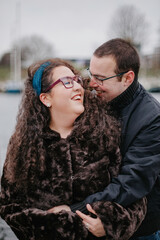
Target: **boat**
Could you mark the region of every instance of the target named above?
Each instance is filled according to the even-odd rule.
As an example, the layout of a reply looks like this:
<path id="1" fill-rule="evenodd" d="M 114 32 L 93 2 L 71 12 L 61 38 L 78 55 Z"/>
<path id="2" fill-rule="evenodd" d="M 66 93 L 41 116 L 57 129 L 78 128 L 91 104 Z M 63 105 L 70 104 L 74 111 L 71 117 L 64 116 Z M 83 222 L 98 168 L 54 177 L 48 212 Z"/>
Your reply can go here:
<path id="1" fill-rule="evenodd" d="M 15 94 L 17 93 L 21 93 L 23 89 L 23 82 L 21 81 L 7 81 L 6 83 L 5 81 L 3 88 L 3 92 L 7 93 L 11 93 Z"/>

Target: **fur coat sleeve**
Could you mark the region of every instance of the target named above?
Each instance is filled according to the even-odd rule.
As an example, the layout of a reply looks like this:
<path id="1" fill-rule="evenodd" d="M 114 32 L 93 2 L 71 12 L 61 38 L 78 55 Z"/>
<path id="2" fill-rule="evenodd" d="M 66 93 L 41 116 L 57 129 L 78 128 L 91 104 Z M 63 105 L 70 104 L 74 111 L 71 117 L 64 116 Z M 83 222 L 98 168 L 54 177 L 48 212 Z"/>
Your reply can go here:
<path id="1" fill-rule="evenodd" d="M 121 162 L 121 157 L 119 148 L 120 140 L 120 133 L 118 124 L 115 118 L 107 114 L 103 106 L 94 99 L 87 98 L 85 102 L 86 110 L 76 121 L 72 133 L 65 139 L 61 139 L 59 134 L 50 130 L 46 130 L 43 135 L 38 138 L 44 141 L 38 146 L 43 148 L 45 163 L 41 172 L 38 166 L 39 152 L 39 148 L 25 150 L 31 152 L 31 162 L 28 163 L 28 169 L 26 162 L 26 153 L 20 152 L 19 158 L 18 173 L 14 182 L 9 181 L 8 173 L 12 173 L 8 163 L 13 161 L 12 156 L 7 157 L 2 178 L 2 186 L 0 198 L 0 215 L 9 225 L 20 240 L 58 240 L 62 239 L 74 240 L 97 239 L 89 233 L 78 216 L 71 212 L 62 211 L 57 214 L 49 213 L 47 210 L 55 206 L 65 204 L 69 205 L 77 201 L 81 201 L 89 195 L 101 190 L 110 183 L 111 178 L 118 174 Z M 104 239 L 127 240 L 131 236 L 141 223 L 146 213 L 145 201 L 144 199 L 135 203 L 127 209 L 115 203 L 107 202 L 97 202 L 92 205 L 104 226 L 106 233 Z"/>
<path id="2" fill-rule="evenodd" d="M 105 239 L 108 240 L 114 239 L 117 240 L 126 240 L 130 238 L 140 225 L 144 218 L 147 209 L 146 208 L 146 198 L 144 198 L 134 203 L 126 208 L 125 208 L 118 204 L 114 202 L 97 202 L 93 204 L 93 208 L 95 211 L 98 217 L 101 219 L 106 235 Z"/>
<path id="3" fill-rule="evenodd" d="M 22 205 L 16 204 L 11 204 L 9 205 L 3 205 L 1 208 L 1 215 L 12 229 L 16 235 L 18 239 L 23 240 L 49 240 L 53 239 L 57 240 L 61 239 L 68 240 L 99 239 L 92 235 L 88 231 L 83 224 L 80 218 L 75 214 L 71 212 L 62 211 L 57 214 L 49 213 L 43 210 L 34 208 L 29 208 L 25 209 Z M 125 240 L 129 239 L 136 230 L 144 218 L 144 215 L 146 211 L 146 204 L 145 199 L 138 201 L 126 209 L 116 203 L 106 202 L 98 202 L 93 204 L 93 208 L 98 216 L 101 220 L 105 229 L 106 235 L 103 239 L 110 240 Z"/>
<path id="4" fill-rule="evenodd" d="M 3 206 L 1 209 L 1 215 L 7 223 L 11 228 L 19 240 L 58 240 L 62 239 L 71 240 L 78 240 L 87 239 L 88 234 L 87 230 L 80 220 L 77 215 L 71 212 L 62 211 L 57 214 L 49 213 L 43 210 L 35 208 L 25 208 L 18 204 L 10 204 L 12 205 Z"/>

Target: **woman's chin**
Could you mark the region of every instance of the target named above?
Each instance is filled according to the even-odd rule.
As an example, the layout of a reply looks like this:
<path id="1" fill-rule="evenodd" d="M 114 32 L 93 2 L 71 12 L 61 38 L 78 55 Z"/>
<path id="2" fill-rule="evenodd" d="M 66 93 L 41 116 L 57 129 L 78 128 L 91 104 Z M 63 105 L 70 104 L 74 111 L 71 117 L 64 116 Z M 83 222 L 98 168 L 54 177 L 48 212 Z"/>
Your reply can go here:
<path id="1" fill-rule="evenodd" d="M 79 115 L 83 113 L 84 111 L 84 106 L 82 105 L 80 105 L 76 107 L 75 112 L 78 116 Z"/>

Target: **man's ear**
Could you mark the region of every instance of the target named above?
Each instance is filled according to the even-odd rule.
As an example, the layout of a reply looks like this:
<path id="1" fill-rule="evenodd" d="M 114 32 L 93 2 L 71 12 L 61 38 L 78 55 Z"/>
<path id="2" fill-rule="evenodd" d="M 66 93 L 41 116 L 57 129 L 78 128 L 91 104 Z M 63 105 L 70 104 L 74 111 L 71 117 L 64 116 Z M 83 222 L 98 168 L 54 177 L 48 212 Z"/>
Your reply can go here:
<path id="1" fill-rule="evenodd" d="M 124 86 L 129 87 L 132 83 L 134 81 L 135 75 L 133 71 L 131 70 L 129 71 L 126 73 L 125 73 L 123 78 L 122 79 L 123 83 L 124 81 Z"/>
<path id="2" fill-rule="evenodd" d="M 49 95 L 45 93 L 41 93 L 39 97 L 40 101 L 47 107 L 51 107 L 50 98 L 49 100 Z"/>

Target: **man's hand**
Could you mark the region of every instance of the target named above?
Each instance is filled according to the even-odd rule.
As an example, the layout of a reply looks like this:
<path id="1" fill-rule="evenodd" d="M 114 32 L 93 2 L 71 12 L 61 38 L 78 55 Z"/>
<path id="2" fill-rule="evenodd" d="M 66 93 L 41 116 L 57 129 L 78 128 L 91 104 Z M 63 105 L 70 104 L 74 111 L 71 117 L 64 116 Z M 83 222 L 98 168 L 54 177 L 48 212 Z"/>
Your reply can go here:
<path id="1" fill-rule="evenodd" d="M 98 218 L 93 218 L 88 215 L 83 214 L 83 213 L 78 210 L 76 212 L 83 220 L 83 222 L 88 230 L 94 235 L 97 237 L 101 237 L 106 235 L 103 225 L 100 219 L 100 218 L 96 217 Z M 96 215 L 97 216 L 96 212 L 93 209 L 88 203 L 87 206 L 88 211 Z"/>
<path id="2" fill-rule="evenodd" d="M 71 211 L 70 207 L 66 205 L 59 205 L 61 206 L 57 206 L 52 208 L 47 211 L 50 213 L 57 213 L 61 211 L 62 210 Z"/>

